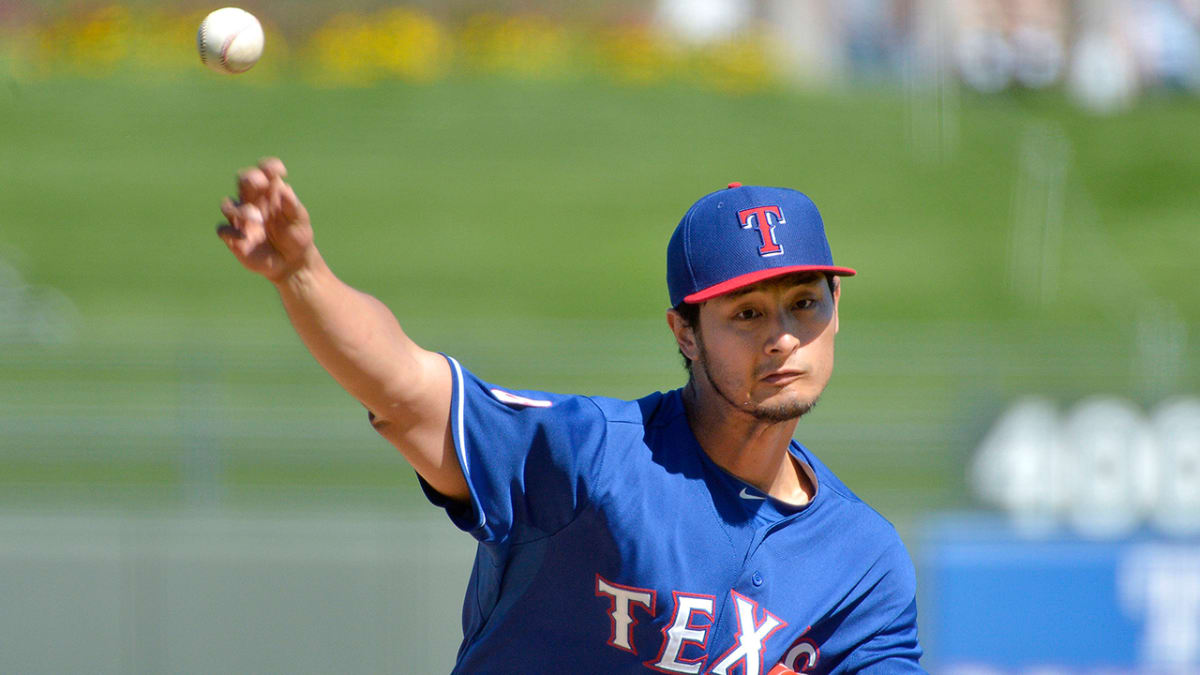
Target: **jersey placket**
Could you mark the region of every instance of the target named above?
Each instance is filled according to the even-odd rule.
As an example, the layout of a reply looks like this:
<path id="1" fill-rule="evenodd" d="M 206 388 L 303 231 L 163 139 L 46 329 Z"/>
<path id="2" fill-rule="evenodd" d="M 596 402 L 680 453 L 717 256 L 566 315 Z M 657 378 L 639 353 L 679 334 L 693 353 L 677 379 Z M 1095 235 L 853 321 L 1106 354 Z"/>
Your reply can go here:
<path id="1" fill-rule="evenodd" d="M 816 507 L 816 494 L 806 506 L 792 508 L 748 486 L 737 478 L 725 473 L 727 491 L 756 524 L 736 580 L 727 595 L 720 600 L 714 619 L 714 627 L 721 635 L 736 636 L 722 653 L 710 653 L 705 672 L 720 675 L 730 672 L 764 673 L 775 664 L 765 662 L 765 655 L 770 651 L 778 652 L 785 647 L 768 641 L 778 633 L 787 629 L 787 622 L 758 601 L 771 595 L 768 591 L 771 581 L 763 571 L 772 567 L 761 563 L 773 553 L 766 542 L 771 535 L 784 530 L 796 520 L 804 517 Z M 813 485 L 817 487 L 816 475 L 805 465 L 805 469 Z"/>
<path id="2" fill-rule="evenodd" d="M 775 645 L 770 642 L 774 635 L 787 627 L 787 622 L 760 604 L 759 599 L 768 596 L 765 592 L 768 580 L 761 570 L 761 557 L 770 553 L 762 547 L 766 538 L 781 526 L 781 522 L 795 518 L 798 514 L 784 515 L 781 521 L 756 527 L 737 577 L 729 592 L 720 598 L 712 629 L 725 639 L 709 653 L 704 672 L 719 675 L 735 672 L 742 673 L 764 673 L 773 665 L 766 662 L 765 654 Z"/>

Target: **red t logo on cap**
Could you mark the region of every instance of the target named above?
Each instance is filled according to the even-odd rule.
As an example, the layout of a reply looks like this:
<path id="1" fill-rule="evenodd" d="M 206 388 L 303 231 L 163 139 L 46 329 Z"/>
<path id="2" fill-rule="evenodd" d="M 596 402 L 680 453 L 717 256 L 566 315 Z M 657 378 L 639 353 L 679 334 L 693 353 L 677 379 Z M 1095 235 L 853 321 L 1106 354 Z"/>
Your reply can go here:
<path id="1" fill-rule="evenodd" d="M 783 254 L 783 247 L 775 240 L 774 229 L 775 225 L 786 223 L 778 206 L 771 205 L 769 206 L 761 206 L 743 210 L 738 212 L 739 221 L 742 229 L 758 228 L 762 241 L 762 245 L 759 249 L 760 256 L 771 256 Z M 774 216 L 773 223 L 770 216 Z"/>

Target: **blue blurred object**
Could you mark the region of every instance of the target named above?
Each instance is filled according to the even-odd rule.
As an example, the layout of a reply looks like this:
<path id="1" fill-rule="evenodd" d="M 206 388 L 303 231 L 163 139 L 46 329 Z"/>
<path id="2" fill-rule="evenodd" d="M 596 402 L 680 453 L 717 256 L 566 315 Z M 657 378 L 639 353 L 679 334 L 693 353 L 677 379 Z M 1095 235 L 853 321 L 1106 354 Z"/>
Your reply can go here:
<path id="1" fill-rule="evenodd" d="M 939 673 L 1033 672 L 1051 668 L 1058 672 L 1152 672 L 1195 673 L 1200 669 L 1200 539 L 1166 539 L 1147 535 L 1101 541 L 1066 534 L 1037 538 L 1026 537 L 999 518 L 988 516 L 946 516 L 931 523 L 925 532 L 919 574 L 922 584 L 922 636 L 936 662 L 930 664 Z"/>

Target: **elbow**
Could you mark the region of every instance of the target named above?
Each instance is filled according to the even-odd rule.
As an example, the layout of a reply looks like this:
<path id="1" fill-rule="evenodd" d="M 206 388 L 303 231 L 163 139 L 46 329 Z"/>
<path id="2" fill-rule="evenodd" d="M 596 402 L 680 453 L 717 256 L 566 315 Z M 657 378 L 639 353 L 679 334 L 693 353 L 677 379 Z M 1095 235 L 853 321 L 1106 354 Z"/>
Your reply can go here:
<path id="1" fill-rule="evenodd" d="M 378 433 L 387 436 L 387 432 L 395 429 L 395 422 L 387 417 L 378 414 L 372 410 L 368 410 L 368 418 L 371 425 Z"/>
<path id="2" fill-rule="evenodd" d="M 383 433 L 389 430 L 394 430 L 398 428 L 404 428 L 412 424 L 411 420 L 406 424 L 406 416 L 404 413 L 404 409 L 398 406 L 390 406 L 382 414 L 373 409 L 368 409 L 368 418 L 371 425 L 377 432 Z"/>

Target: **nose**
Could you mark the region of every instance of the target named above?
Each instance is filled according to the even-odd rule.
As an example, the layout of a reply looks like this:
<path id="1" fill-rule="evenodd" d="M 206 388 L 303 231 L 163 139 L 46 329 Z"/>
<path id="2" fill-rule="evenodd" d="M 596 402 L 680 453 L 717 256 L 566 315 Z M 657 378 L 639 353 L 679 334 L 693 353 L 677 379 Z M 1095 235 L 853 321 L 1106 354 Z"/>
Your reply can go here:
<path id="1" fill-rule="evenodd" d="M 802 328 L 799 322 L 787 312 L 779 312 L 776 316 L 765 346 L 767 354 L 789 354 L 797 349 L 802 343 L 800 332 Z"/>

